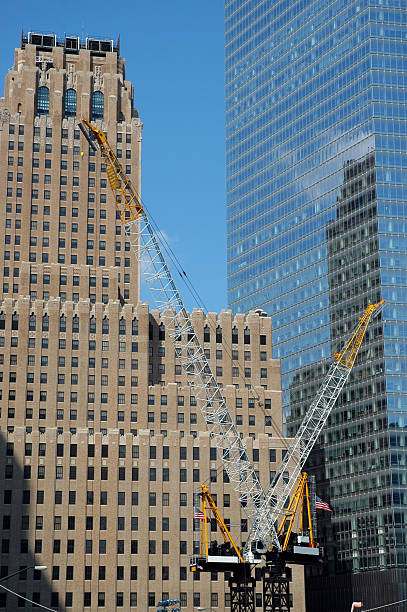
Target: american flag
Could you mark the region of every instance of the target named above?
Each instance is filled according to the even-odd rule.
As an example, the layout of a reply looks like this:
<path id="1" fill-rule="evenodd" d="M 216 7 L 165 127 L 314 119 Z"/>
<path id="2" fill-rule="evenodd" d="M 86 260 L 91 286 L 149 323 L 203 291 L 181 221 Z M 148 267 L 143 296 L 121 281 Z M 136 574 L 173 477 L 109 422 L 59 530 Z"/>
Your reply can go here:
<path id="1" fill-rule="evenodd" d="M 205 517 L 203 512 L 196 507 L 194 509 L 194 519 L 199 520 L 205 520 Z"/>
<path id="2" fill-rule="evenodd" d="M 317 495 L 316 498 L 316 505 L 315 503 L 316 509 L 324 510 L 330 512 L 332 512 L 332 510 L 328 504 L 328 503 L 322 500 Z"/>

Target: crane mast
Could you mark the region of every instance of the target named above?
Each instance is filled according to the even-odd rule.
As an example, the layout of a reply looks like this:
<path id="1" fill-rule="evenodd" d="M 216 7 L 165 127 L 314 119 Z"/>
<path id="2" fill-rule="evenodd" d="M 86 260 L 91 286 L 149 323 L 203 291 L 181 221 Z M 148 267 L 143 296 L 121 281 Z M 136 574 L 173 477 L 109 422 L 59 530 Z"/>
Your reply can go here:
<path id="1" fill-rule="evenodd" d="M 210 434 L 215 443 L 230 481 L 239 498 L 241 505 L 253 521 L 260 508 L 266 508 L 264 492 L 254 469 L 248 457 L 245 445 L 240 437 L 219 386 L 214 376 L 184 304 L 162 252 L 158 238 L 137 193 L 125 173 L 111 148 L 103 131 L 96 128 L 87 119 L 82 120 L 90 131 L 91 138 L 80 123 L 81 129 L 93 149 L 98 145 L 106 169 L 106 173 L 114 196 L 119 216 L 132 250 L 143 271 L 169 335 L 175 342 L 188 384 L 193 392 Z M 269 531 L 276 535 L 274 523 L 268 510 L 261 513 Z"/>
<path id="2" fill-rule="evenodd" d="M 288 449 L 268 491 L 264 493 L 227 406 L 219 386 L 214 376 L 161 249 L 159 240 L 139 197 L 112 150 L 103 131 L 98 129 L 87 120 L 82 119 L 90 134 L 79 124 L 82 131 L 93 149 L 98 145 L 114 197 L 119 216 L 133 253 L 139 262 L 168 332 L 176 344 L 188 383 L 195 396 L 209 432 L 217 447 L 224 467 L 244 509 L 253 522 L 246 543 L 243 556 L 245 560 L 251 559 L 253 547 L 262 554 L 271 549 L 282 551 L 277 531 L 277 525 L 284 515 L 284 504 L 294 491 L 305 463 L 334 405 L 350 374 L 370 320 L 381 311 L 384 301 L 368 306 L 351 336 L 340 353 L 336 354 L 326 376 Z M 285 471 L 289 474 L 288 479 L 284 478 Z"/>

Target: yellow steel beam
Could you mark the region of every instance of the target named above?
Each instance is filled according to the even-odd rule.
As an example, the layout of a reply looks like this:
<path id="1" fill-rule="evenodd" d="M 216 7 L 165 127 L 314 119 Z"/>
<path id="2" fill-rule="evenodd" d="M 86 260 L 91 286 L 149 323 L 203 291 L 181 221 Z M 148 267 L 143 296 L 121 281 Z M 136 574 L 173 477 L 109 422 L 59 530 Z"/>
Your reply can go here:
<path id="1" fill-rule="evenodd" d="M 244 563 L 242 556 L 233 539 L 216 506 L 216 505 L 205 484 L 201 484 L 201 490 L 202 508 L 204 512 L 204 525 L 201 525 L 201 543 L 203 535 L 205 539 L 205 544 L 206 556 L 208 556 L 208 537 L 206 524 L 207 522 L 207 516 L 206 511 L 211 510 L 222 534 L 225 542 L 229 540 L 238 557 L 240 562 Z"/>
<path id="2" fill-rule="evenodd" d="M 82 121 L 92 133 L 94 139 L 98 144 L 106 170 L 107 177 L 114 196 L 117 210 L 122 224 L 138 219 L 142 215 L 146 215 L 138 195 L 129 179 L 123 169 L 115 154 L 111 148 L 103 131 L 98 129 L 89 121 L 84 117 Z"/>
<path id="3" fill-rule="evenodd" d="M 288 527 L 284 534 L 284 540 L 282 544 L 282 551 L 286 551 L 292 531 L 299 507 L 300 507 L 300 532 L 303 533 L 304 529 L 303 521 L 304 515 L 304 504 L 305 506 L 306 516 L 308 520 L 308 529 L 310 536 L 310 543 L 311 547 L 314 547 L 313 531 L 312 528 L 310 502 L 308 484 L 308 475 L 304 471 L 301 475 L 285 512 L 277 533 L 279 537 L 283 534 L 285 528 L 288 521 Z"/>

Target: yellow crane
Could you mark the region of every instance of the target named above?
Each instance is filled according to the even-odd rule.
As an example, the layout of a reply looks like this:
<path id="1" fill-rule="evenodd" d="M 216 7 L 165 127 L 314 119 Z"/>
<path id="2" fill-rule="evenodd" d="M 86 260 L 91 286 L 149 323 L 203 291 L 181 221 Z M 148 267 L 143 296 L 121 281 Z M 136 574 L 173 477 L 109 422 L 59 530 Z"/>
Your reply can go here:
<path id="1" fill-rule="evenodd" d="M 200 493 L 201 503 L 199 519 L 201 523 L 200 534 L 200 554 L 191 558 L 190 567 L 191 572 L 202 571 L 235 571 L 238 564 L 240 569 L 244 563 L 250 567 L 250 563 L 245 562 L 242 555 L 221 515 L 211 494 L 206 484 L 202 484 Z M 286 561 L 298 563 L 312 561 L 309 556 L 318 557 L 319 549 L 314 541 L 311 514 L 308 475 L 304 472 L 301 476 L 294 491 L 277 531 L 281 544 L 281 555 Z M 210 514 L 213 516 L 223 538 L 223 544 L 219 545 L 210 539 L 208 527 Z M 298 522 L 298 534 L 292 531 Z M 260 557 L 255 562 L 260 563 Z"/>
<path id="2" fill-rule="evenodd" d="M 201 521 L 200 555 L 191 558 L 190 569 L 192 572 L 199 571 L 227 571 L 234 570 L 237 564 L 245 564 L 243 557 L 221 515 L 219 512 L 214 500 L 210 493 L 206 484 L 202 484 L 200 495 L 201 501 L 200 516 L 199 520 Z M 208 530 L 209 515 L 212 514 L 223 538 L 224 543 L 220 546 L 215 545 L 216 543 L 210 541 Z"/>
<path id="3" fill-rule="evenodd" d="M 159 237 L 154 230 L 139 197 L 111 148 L 103 131 L 92 125 L 86 118 L 82 123 L 88 128 L 89 134 L 80 123 L 80 128 L 94 150 L 98 146 L 104 162 L 109 183 L 113 193 L 118 214 L 134 255 L 139 261 L 143 252 L 149 264 L 146 271 L 146 279 L 154 291 L 156 303 L 170 335 L 180 347 L 181 361 L 188 384 L 193 387 L 199 408 L 212 438 L 218 449 L 223 465 L 236 492 L 252 523 L 243 553 L 243 565 L 253 562 L 253 551 L 260 554 L 284 553 L 281 537 L 276 526 L 280 517 L 284 516 L 286 500 L 292 498 L 300 480 L 303 467 L 334 405 L 350 374 L 371 318 L 381 311 L 384 301 L 368 306 L 354 331 L 340 353 L 335 354 L 327 374 L 307 412 L 268 490 L 264 492 L 227 406 L 221 390 L 212 372 L 205 354 L 161 249 Z M 292 552 L 311 557 L 313 546 L 302 546 L 298 540 Z M 237 584 L 238 600 L 242 593 L 246 598 L 247 584 Z M 234 607 L 232 595 L 232 611 L 246 609 L 241 607 Z M 286 471 L 290 474 L 287 481 L 283 476 Z M 285 546 L 290 543 L 290 536 Z"/>

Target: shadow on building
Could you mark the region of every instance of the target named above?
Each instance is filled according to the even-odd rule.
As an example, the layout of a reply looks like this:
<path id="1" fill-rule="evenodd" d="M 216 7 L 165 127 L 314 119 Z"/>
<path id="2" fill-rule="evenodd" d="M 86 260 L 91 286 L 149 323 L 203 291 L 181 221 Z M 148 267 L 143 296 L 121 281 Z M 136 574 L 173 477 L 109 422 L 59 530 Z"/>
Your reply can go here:
<path id="1" fill-rule="evenodd" d="M 52 570 L 52 556 L 44 555 L 45 543 L 49 538 L 49 534 L 42 530 L 43 516 L 49 507 L 40 488 L 36 489 L 34 483 L 40 483 L 36 479 L 36 474 L 31 473 L 32 465 L 25 464 L 21 460 L 30 449 L 26 447 L 17 452 L 17 438 L 12 442 L 7 442 L 3 434 L 0 434 L 0 453 L 1 461 L 0 472 L 1 490 L 0 494 L 1 522 L 2 526 L 1 545 L 0 576 L 4 577 L 24 567 L 31 568 L 36 565 L 47 565 L 46 571 L 30 569 L 0 583 L 4 586 L 20 595 L 60 612 L 64 612 L 63 602 L 58 599 L 58 593 L 52 591 L 52 586 L 48 579 Z M 8 612 L 16 612 L 23 609 L 43 609 L 0 588 L 0 609 L 4 609 Z M 18 441 L 24 447 L 24 437 L 20 436 Z"/>

